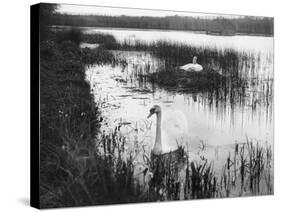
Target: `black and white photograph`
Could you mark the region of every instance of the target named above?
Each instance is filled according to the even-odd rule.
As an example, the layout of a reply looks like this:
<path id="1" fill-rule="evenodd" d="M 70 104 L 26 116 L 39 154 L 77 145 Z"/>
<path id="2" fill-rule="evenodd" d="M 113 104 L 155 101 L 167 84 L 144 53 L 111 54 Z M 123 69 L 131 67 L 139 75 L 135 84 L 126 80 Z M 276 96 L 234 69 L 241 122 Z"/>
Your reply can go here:
<path id="1" fill-rule="evenodd" d="M 41 3 L 37 5 L 39 20 L 39 96 L 39 145 L 39 208 L 53 208 L 117 204 L 242 197 L 269 195 L 274 195 L 274 17 L 190 12 L 120 7 Z"/>

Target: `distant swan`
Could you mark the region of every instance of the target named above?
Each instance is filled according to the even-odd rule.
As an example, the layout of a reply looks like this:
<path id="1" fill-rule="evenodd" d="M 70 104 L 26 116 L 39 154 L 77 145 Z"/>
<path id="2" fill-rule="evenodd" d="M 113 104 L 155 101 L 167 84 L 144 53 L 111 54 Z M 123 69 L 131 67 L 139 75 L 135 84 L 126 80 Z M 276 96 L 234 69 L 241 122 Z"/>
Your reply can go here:
<path id="1" fill-rule="evenodd" d="M 186 71 L 194 71 L 198 72 L 203 70 L 203 67 L 199 64 L 197 64 L 197 57 L 195 56 L 194 55 L 192 63 L 189 63 L 185 65 L 181 66 L 180 65 L 180 69 L 182 69 Z"/>
<path id="2" fill-rule="evenodd" d="M 187 121 L 184 114 L 181 112 L 176 110 L 168 114 L 163 114 L 164 118 L 162 117 L 162 113 L 161 108 L 159 105 L 154 105 L 150 110 L 148 117 L 149 118 L 154 114 L 156 114 L 156 131 L 155 142 L 152 150 L 152 154 L 158 155 L 162 154 L 166 152 L 170 152 L 178 149 L 179 143 L 182 138 L 187 134 L 188 126 Z"/>

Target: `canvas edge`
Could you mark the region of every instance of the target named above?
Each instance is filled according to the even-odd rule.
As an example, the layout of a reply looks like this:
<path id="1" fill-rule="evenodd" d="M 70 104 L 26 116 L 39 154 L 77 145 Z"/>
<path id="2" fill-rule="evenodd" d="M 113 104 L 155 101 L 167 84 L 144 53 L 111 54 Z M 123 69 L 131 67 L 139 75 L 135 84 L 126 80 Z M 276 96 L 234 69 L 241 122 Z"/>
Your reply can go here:
<path id="1" fill-rule="evenodd" d="M 73 4 L 67 3 L 52 3 L 42 2 L 30 6 L 30 206 L 39 209 L 43 209 L 40 205 L 40 44 L 39 21 L 40 5 L 49 4 L 76 5 L 84 6 L 101 7 L 131 9 L 137 10 L 139 9 L 143 10 L 162 11 L 186 12 L 197 13 L 215 14 L 224 15 L 235 15 L 242 16 L 259 17 L 263 17 L 272 18 L 273 24 L 273 31 L 272 36 L 274 39 L 275 31 L 275 16 L 263 16 L 235 14 L 216 13 L 204 12 L 196 12 L 176 10 L 151 9 L 145 8 L 123 7 L 114 6 L 96 5 Z M 253 196 L 235 197 L 233 198 L 261 197 L 266 196 L 275 196 L 275 189 L 273 189 L 273 193 L 271 194 Z M 126 203 L 111 204 L 114 205 L 142 204 L 142 202 Z M 108 204 L 99 204 L 95 205 L 88 205 L 84 207 L 99 206 L 108 206 Z M 68 207 L 55 207 L 49 209 L 62 208 L 69 208 L 73 206 Z M 82 204 L 81 206 L 74 206 L 74 208 L 83 207 Z M 229 199 L 225 197 L 226 198 L 217 198 L 220 199 Z M 156 203 L 154 202 L 144 202 L 147 203 Z M 209 200 L 207 199 L 200 199 L 203 200 Z M 215 198 L 211 200 L 217 200 Z M 183 200 L 186 201 L 191 201 L 189 200 Z M 275 186 L 275 182 L 273 185 Z"/>
<path id="2" fill-rule="evenodd" d="M 40 162 L 40 147 L 39 126 L 40 122 L 39 121 L 40 115 L 39 106 L 40 108 L 39 99 L 39 88 L 40 90 L 39 82 L 40 84 L 39 77 L 39 57 L 40 59 L 39 50 L 39 10 L 40 4 L 30 5 L 30 206 L 40 209 L 39 180 L 40 176 L 39 172 Z"/>

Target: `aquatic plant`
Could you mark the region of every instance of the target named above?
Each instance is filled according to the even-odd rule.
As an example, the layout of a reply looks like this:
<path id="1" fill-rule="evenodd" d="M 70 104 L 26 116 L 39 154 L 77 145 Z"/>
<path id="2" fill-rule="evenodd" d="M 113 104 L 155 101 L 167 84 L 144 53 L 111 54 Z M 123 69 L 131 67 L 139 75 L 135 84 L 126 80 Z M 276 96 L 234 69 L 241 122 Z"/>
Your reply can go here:
<path id="1" fill-rule="evenodd" d="M 94 64 L 102 64 L 111 63 L 115 63 L 115 59 L 112 53 L 108 51 L 101 47 L 99 47 L 95 49 L 85 48 L 84 47 L 81 51 L 81 55 L 83 64 L 89 65 Z"/>
<path id="2" fill-rule="evenodd" d="M 272 194 L 272 187 L 268 185 L 271 184 L 272 186 L 271 177 L 271 166 L 270 166 L 272 158 L 271 153 L 271 148 L 268 146 L 262 146 L 258 143 L 254 143 L 254 141 L 250 141 L 246 136 L 246 143 L 235 144 L 234 156 L 232 158 L 230 152 L 226 164 L 225 164 L 222 177 L 223 191 L 226 196 L 235 196 L 238 192 L 240 196 L 248 195 L 265 194 Z M 264 154 L 268 154 L 267 158 Z"/>
<path id="3" fill-rule="evenodd" d="M 193 199 L 208 198 L 212 198 L 216 197 L 217 187 L 217 178 L 216 178 L 214 173 L 212 164 L 208 163 L 208 161 L 206 160 L 200 160 L 202 161 L 191 162 L 190 165 L 190 171 L 191 175 L 190 186 L 191 190 L 188 195 L 189 198 Z"/>
<path id="4" fill-rule="evenodd" d="M 72 39 L 63 40 L 55 39 L 40 42 L 40 142 L 40 200 L 42 208 L 74 206 L 78 205 L 101 204 L 105 201 L 115 201 L 106 195 L 111 195 L 111 189 L 106 187 L 106 185 L 114 185 L 111 176 L 115 172 L 115 168 L 108 164 L 108 159 L 105 159 L 98 155 L 96 137 L 99 130 L 100 122 L 100 118 L 98 108 L 90 91 L 89 83 L 85 81 L 85 65 L 93 63 L 97 63 L 101 61 L 111 63 L 112 55 L 105 50 L 99 49 L 94 52 L 89 51 L 87 52 L 81 51 L 77 42 L 73 42 Z M 88 59 L 90 54 L 94 58 Z M 120 167 L 126 168 L 124 164 Z M 118 194 L 113 197 L 117 198 Z"/>
<path id="5" fill-rule="evenodd" d="M 57 43 L 65 42 L 66 41 L 70 41 L 78 45 L 82 42 L 83 38 L 83 34 L 81 30 L 74 28 L 72 28 L 68 30 L 59 31 L 55 33 L 55 39 Z"/>
<path id="6" fill-rule="evenodd" d="M 164 60 L 167 69 L 178 67 L 192 61 L 193 56 L 197 56 L 199 62 L 205 70 L 211 69 L 216 71 L 224 75 L 238 76 L 238 69 L 239 53 L 233 49 L 226 49 L 222 50 L 217 48 L 207 47 L 196 47 L 191 45 L 180 43 L 164 41 L 157 41 L 148 43 L 146 42 L 136 40 L 133 45 L 132 43 L 125 40 L 125 41 L 121 43 L 115 48 L 122 50 L 148 51 L 157 57 Z"/>
<path id="7" fill-rule="evenodd" d="M 114 36 L 110 34 L 100 33 L 95 33 L 93 34 L 84 34 L 83 37 L 83 42 L 87 43 L 96 44 L 101 44 L 104 48 L 109 49 L 115 49 L 117 46 L 117 42 Z"/>
<path id="8" fill-rule="evenodd" d="M 225 87 L 226 83 L 226 77 L 222 76 L 215 72 L 211 70 L 200 72 L 186 72 L 182 70 L 176 69 L 168 69 L 170 70 L 161 71 L 153 73 L 148 75 L 148 79 L 153 83 L 157 83 L 160 87 L 164 87 L 168 89 L 171 88 L 180 92 L 194 92 L 211 91 L 217 89 L 221 87 Z"/>

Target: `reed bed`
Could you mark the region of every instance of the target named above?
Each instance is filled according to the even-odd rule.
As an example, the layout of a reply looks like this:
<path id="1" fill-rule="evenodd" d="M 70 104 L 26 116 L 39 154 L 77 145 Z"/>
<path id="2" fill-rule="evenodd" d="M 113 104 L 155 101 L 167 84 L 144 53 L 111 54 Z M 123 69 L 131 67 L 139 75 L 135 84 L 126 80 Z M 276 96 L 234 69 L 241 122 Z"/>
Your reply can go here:
<path id="1" fill-rule="evenodd" d="M 104 48 L 108 49 L 112 49 L 116 48 L 117 44 L 115 37 L 109 34 L 100 33 L 96 33 L 94 34 L 83 34 L 83 42 L 88 43 L 101 44 Z"/>
<path id="2" fill-rule="evenodd" d="M 126 151 L 126 142 L 131 143 L 126 138 L 118 135 L 118 126 L 111 135 L 102 134 L 101 147 L 101 155 L 112 164 L 125 163 L 130 165 L 129 171 L 122 173 L 127 173 L 127 176 L 121 176 L 126 178 L 130 178 L 129 182 L 135 182 L 130 185 L 130 195 L 135 195 L 135 199 L 139 202 L 146 201 L 164 201 L 169 200 L 213 198 L 234 197 L 254 195 L 264 195 L 273 194 L 272 161 L 272 150 L 270 145 L 261 146 L 260 144 L 246 138 L 246 143 L 237 143 L 232 146 L 228 156 L 222 168 L 214 167 L 212 160 L 201 155 L 200 159 L 191 160 L 188 151 L 182 147 L 177 150 L 180 154 L 176 154 L 177 159 L 167 153 L 165 157 L 151 157 L 151 159 L 136 162 L 136 157 L 133 151 Z M 148 180 L 146 181 L 148 189 L 143 186 L 139 186 L 142 181 L 133 174 L 136 163 L 144 163 L 142 173 Z M 146 152 L 139 152 L 142 154 L 146 155 Z M 182 194 L 181 187 L 184 189 Z M 118 168 L 114 168 L 117 172 Z"/>
<path id="3" fill-rule="evenodd" d="M 116 170 L 110 165 L 108 165 L 108 160 L 103 158 L 97 154 L 96 140 L 100 125 L 100 117 L 99 110 L 90 91 L 90 85 L 85 80 L 85 68 L 88 64 L 111 63 L 114 55 L 102 48 L 94 49 L 80 49 L 79 45 L 80 41 L 80 34 L 76 32 L 68 32 L 71 34 L 63 33 L 52 34 L 52 38 L 46 40 L 42 40 L 40 44 L 40 202 L 42 208 L 62 207 L 105 203 L 105 201 L 114 202 L 113 196 L 111 199 L 112 190 L 110 186 L 114 185 L 111 175 Z M 115 199 L 119 195 L 114 195 Z"/>
<path id="4" fill-rule="evenodd" d="M 113 35 L 97 33 L 99 34 L 87 34 L 87 41 L 91 42 L 91 37 L 99 37 L 99 41 L 110 50 L 137 51 L 142 51 L 149 52 L 155 57 L 164 62 L 164 66 L 160 69 L 154 70 L 147 68 L 143 72 L 152 82 L 157 84 L 161 87 L 169 89 L 169 87 L 178 91 L 193 93 L 194 92 L 202 92 L 210 90 L 212 92 L 219 93 L 220 90 L 225 90 L 228 95 L 239 99 L 231 102 L 242 102 L 245 96 L 250 96 L 247 92 L 247 88 L 252 87 L 256 88 L 264 82 L 264 76 L 268 81 L 268 86 L 263 86 L 264 93 L 263 102 L 268 105 L 270 105 L 272 83 L 270 74 L 262 76 L 256 71 L 260 71 L 259 66 L 261 58 L 261 54 L 255 55 L 244 52 L 238 52 L 233 49 L 223 49 L 207 47 L 197 47 L 181 43 L 164 41 L 146 42 L 138 40 L 126 40 L 122 42 L 117 42 Z M 199 62 L 204 68 L 202 73 L 183 73 L 178 67 L 192 61 L 193 56 L 197 56 Z M 128 64 L 123 60 L 121 65 L 125 67 Z M 255 107 L 255 99 L 251 104 Z"/>
<path id="5" fill-rule="evenodd" d="M 225 160 L 225 164 L 222 168 L 222 172 L 216 172 L 213 163 L 204 157 L 200 157 L 200 159 L 195 161 L 191 161 L 187 152 L 184 159 L 186 164 L 185 168 L 184 199 L 218 198 L 229 197 L 233 197 L 255 195 L 264 195 L 273 194 L 272 161 L 272 153 L 271 146 L 261 146 L 257 143 L 247 140 L 246 143 L 235 144 L 233 150 Z M 177 182 L 176 179 L 168 181 L 165 185 L 168 188 L 175 186 L 169 184 L 172 182 Z M 179 199 L 180 194 L 178 193 L 172 196 L 178 198 L 171 198 L 173 199 Z M 168 177 L 177 175 L 169 173 Z M 167 189 L 167 193 L 169 194 L 169 190 Z"/>
<path id="6" fill-rule="evenodd" d="M 190 62 L 194 56 L 198 56 L 198 63 L 202 64 L 206 69 L 213 67 L 220 69 L 226 69 L 230 72 L 229 67 L 232 67 L 230 74 L 233 75 L 237 74 L 235 69 L 238 65 L 238 61 L 239 57 L 246 56 L 246 53 L 241 55 L 233 49 L 226 49 L 222 50 L 217 48 L 205 47 L 197 47 L 186 44 L 174 42 L 162 41 L 157 41 L 148 43 L 141 41 L 136 40 L 133 44 L 129 41 L 125 41 L 120 44 L 116 47 L 122 50 L 148 51 L 152 52 L 156 56 L 160 58 L 165 60 L 167 67 L 175 67 L 183 65 Z"/>

